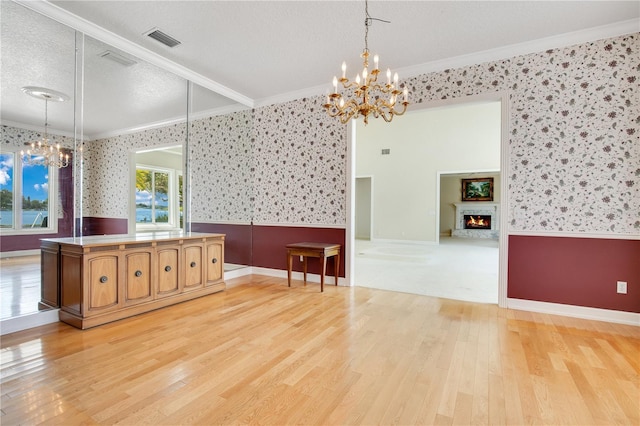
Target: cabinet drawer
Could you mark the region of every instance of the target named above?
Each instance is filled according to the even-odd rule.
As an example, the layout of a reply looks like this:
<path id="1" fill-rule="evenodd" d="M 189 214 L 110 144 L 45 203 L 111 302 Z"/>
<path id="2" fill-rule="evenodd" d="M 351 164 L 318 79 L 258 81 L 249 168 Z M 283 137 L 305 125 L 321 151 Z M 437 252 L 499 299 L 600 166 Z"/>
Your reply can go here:
<path id="1" fill-rule="evenodd" d="M 98 313 L 117 308 L 119 304 L 118 283 L 118 254 L 94 256 L 87 259 L 88 279 L 89 284 L 85 302 L 86 304 L 87 315 Z"/>
<path id="2" fill-rule="evenodd" d="M 158 250 L 157 255 L 157 296 L 161 297 L 177 293 L 180 291 L 179 278 L 179 259 L 180 247 L 164 247 Z"/>
<path id="3" fill-rule="evenodd" d="M 153 298 L 152 283 L 152 252 L 141 252 L 127 253 L 125 256 L 125 282 L 124 287 L 125 291 L 124 298 L 126 305 L 136 304 Z"/>
<path id="4" fill-rule="evenodd" d="M 207 285 L 215 283 L 223 279 L 223 251 L 222 244 L 218 243 L 208 243 L 206 246 L 207 257 L 206 258 L 206 283 Z"/>
<path id="5" fill-rule="evenodd" d="M 184 268 L 184 286 L 183 290 L 189 290 L 202 287 L 203 283 L 203 249 L 202 245 L 183 246 Z"/>

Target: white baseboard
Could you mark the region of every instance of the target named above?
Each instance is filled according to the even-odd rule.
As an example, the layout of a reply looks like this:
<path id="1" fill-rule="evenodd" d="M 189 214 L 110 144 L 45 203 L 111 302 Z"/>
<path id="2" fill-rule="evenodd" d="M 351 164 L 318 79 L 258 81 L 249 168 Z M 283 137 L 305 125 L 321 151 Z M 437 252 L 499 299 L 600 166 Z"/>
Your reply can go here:
<path id="1" fill-rule="evenodd" d="M 240 277 L 253 274 L 252 273 L 252 268 L 248 266 L 231 270 L 227 271 L 224 272 L 224 279 L 226 280 Z"/>
<path id="2" fill-rule="evenodd" d="M 257 267 L 252 267 L 252 274 L 262 275 L 286 279 L 288 275 L 286 270 L 273 269 L 269 268 Z M 315 274 L 307 273 L 307 282 L 320 283 L 320 274 Z M 304 274 L 301 272 L 292 271 L 292 280 L 298 280 L 302 281 L 304 278 Z M 325 275 L 325 285 L 335 285 L 335 277 L 332 275 Z M 339 276 L 338 285 L 341 286 L 346 286 L 345 278 Z"/>
<path id="3" fill-rule="evenodd" d="M 24 256 L 29 256 L 40 255 L 42 250 L 38 249 L 34 249 L 32 250 L 25 250 L 15 251 L 1 252 L 0 254 L 0 258 L 10 258 Z"/>
<path id="4" fill-rule="evenodd" d="M 554 303 L 507 298 L 507 308 L 512 309 L 571 317 L 585 319 L 615 323 L 637 326 L 640 326 L 640 314 L 631 312 L 604 309 Z"/>
<path id="5" fill-rule="evenodd" d="M 17 317 L 5 319 L 0 321 L 0 335 L 4 335 L 48 324 L 59 322 L 58 309 L 50 309 Z"/>

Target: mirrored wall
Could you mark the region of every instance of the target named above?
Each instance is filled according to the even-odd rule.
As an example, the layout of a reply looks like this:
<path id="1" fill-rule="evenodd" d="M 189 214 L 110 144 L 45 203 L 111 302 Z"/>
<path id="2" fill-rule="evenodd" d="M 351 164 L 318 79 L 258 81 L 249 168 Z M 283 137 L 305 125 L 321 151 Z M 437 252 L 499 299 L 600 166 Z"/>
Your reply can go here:
<path id="1" fill-rule="evenodd" d="M 39 238 L 47 238 L 177 230 L 232 233 L 227 239 L 228 263 L 251 264 L 252 181 L 251 111 L 216 93 L 88 35 L 82 33 L 16 3 L 2 1 L 2 95 L 0 116 L 2 120 L 2 154 L 11 153 L 15 158 L 27 142 L 42 138 L 45 126 L 45 101 L 24 94 L 23 87 L 36 86 L 67 94 L 65 102 L 47 102 L 47 133 L 73 158 L 69 167 L 49 169 L 49 175 L 43 174 L 41 183 L 23 181 L 16 189 L 32 200 L 38 197 L 29 193 L 34 186 L 54 188 L 49 202 L 55 206 L 53 214 L 47 213 L 49 226 L 45 229 L 4 229 L 4 221 L 8 214 L 3 203 L 2 251 L 25 251 L 39 247 Z M 14 178 L 13 171 L 2 169 L 3 174 Z M 20 202 L 20 195 L 11 197 L 15 204 Z"/>

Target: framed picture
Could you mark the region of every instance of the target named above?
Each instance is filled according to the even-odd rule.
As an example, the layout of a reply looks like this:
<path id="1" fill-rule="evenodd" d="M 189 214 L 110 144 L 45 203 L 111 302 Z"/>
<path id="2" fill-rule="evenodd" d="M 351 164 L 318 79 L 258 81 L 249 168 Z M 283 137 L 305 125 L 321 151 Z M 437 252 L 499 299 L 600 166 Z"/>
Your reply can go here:
<path id="1" fill-rule="evenodd" d="M 493 201 L 493 178 L 487 177 L 489 178 L 466 179 L 462 179 L 462 201 Z"/>

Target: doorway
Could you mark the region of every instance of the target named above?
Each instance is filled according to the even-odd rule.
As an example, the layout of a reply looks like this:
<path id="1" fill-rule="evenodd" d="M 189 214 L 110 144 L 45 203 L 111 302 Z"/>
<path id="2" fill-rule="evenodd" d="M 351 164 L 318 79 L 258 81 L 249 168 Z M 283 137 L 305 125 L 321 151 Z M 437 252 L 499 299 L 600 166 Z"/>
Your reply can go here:
<path id="1" fill-rule="evenodd" d="M 394 262 L 407 261 L 412 264 L 407 272 L 399 273 L 397 269 L 393 274 L 396 281 L 403 281 L 407 277 L 418 275 L 416 266 L 420 258 L 439 261 L 432 251 L 438 247 L 440 236 L 439 227 L 440 207 L 436 195 L 440 189 L 436 177 L 439 170 L 504 170 L 506 160 L 508 107 L 506 94 L 498 93 L 431 103 L 398 119 L 399 123 L 414 115 L 413 122 L 420 122 L 420 114 L 434 110 L 463 108 L 484 103 L 493 103 L 497 115 L 493 145 L 494 155 L 491 163 L 483 162 L 480 151 L 487 150 L 487 145 L 478 138 L 478 131 L 466 136 L 475 147 L 462 149 L 455 146 L 456 139 L 465 137 L 461 131 L 471 126 L 474 119 L 470 116 L 456 119 L 450 127 L 451 139 L 442 138 L 425 139 L 423 145 L 407 144 L 407 132 L 394 122 L 374 131 L 380 136 L 369 140 L 360 123 L 351 124 L 349 135 L 349 171 L 350 181 L 347 226 L 347 280 L 352 285 L 359 285 L 355 266 L 361 253 L 358 249 L 357 238 L 362 236 L 362 208 L 357 204 L 362 198 L 363 177 L 376 177 L 376 188 L 372 190 L 371 215 L 376 217 L 375 225 L 371 227 L 370 241 L 387 245 L 375 248 L 372 257 L 378 256 L 378 265 L 383 257 L 393 257 Z M 506 251 L 505 214 L 500 216 L 500 239 L 495 257 L 499 260 L 495 266 L 493 290 L 499 297 L 492 297 L 492 302 L 503 306 L 506 302 Z M 383 168 L 410 179 L 389 184 L 379 174 L 381 169 L 373 173 L 363 169 L 356 159 L 362 158 L 362 143 L 368 144 L 370 158 L 384 154 L 392 154 L 377 158 Z M 459 154 L 465 167 L 449 167 L 447 163 L 451 156 Z M 421 168 L 430 168 L 430 177 L 423 179 L 414 172 Z M 391 199 L 381 197 L 381 186 L 392 193 Z M 506 193 L 499 202 L 501 210 L 505 211 L 507 203 Z M 402 205 L 402 199 L 411 201 L 410 205 Z M 454 270 L 459 268 L 449 265 L 445 269 Z M 501 184 L 505 179 L 503 173 L 499 178 Z M 423 126 L 430 126 L 427 118 Z M 454 154 L 446 149 L 458 150 Z M 394 169 L 398 162 L 402 167 Z M 473 163 L 479 157 L 481 162 Z M 479 152 L 474 148 L 482 148 Z"/>

